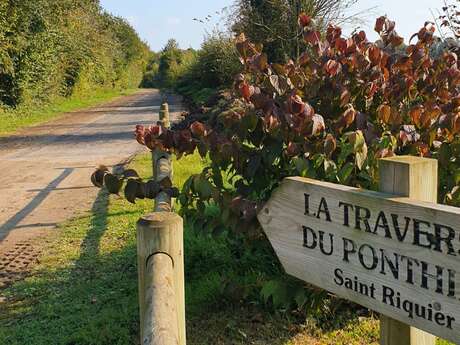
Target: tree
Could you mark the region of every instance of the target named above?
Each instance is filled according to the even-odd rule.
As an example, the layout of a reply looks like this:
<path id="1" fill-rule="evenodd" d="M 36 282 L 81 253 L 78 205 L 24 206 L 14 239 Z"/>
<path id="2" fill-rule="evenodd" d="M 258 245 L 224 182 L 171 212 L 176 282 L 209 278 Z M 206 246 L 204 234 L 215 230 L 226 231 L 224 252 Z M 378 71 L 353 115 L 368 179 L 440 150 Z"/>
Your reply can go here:
<path id="1" fill-rule="evenodd" d="M 249 39 L 254 42 L 263 43 L 265 48 L 264 51 L 272 62 L 285 62 L 290 58 L 298 58 L 305 45 L 304 46 L 298 24 L 299 15 L 303 12 L 315 19 L 318 27 L 325 29 L 329 23 L 333 23 L 342 22 L 345 18 L 343 13 L 358 0 L 245 0 L 239 0 L 235 8 L 234 21 L 232 24 L 232 30 L 237 34 L 244 32 Z"/>

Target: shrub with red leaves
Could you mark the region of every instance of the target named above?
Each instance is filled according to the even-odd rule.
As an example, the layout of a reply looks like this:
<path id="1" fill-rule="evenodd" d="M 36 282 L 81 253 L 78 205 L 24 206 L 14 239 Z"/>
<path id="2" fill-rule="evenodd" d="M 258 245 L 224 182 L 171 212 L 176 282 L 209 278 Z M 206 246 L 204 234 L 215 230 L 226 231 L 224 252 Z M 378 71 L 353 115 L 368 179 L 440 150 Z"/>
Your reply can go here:
<path id="1" fill-rule="evenodd" d="M 460 96 L 459 92 L 460 74 L 458 57 L 449 50 L 435 57 L 429 53 L 435 38 L 433 25 L 428 23 L 413 37 L 412 44 L 406 46 L 395 30 L 395 23 L 384 17 L 377 18 L 375 29 L 382 39 L 371 43 L 363 31 L 346 38 L 338 27 L 330 26 L 324 36 L 317 30 L 309 17 L 302 14 L 298 21 L 309 49 L 296 61 L 290 61 L 283 65 L 269 63 L 260 46 L 248 41 L 243 34 L 236 39 L 236 46 L 245 69 L 235 80 L 235 98 L 228 109 L 214 113 L 206 123 L 197 122 L 177 132 L 155 127 L 147 129 L 138 126 L 136 133 L 139 142 L 151 148 L 160 147 L 179 155 L 192 153 L 197 149 L 203 157 L 208 157 L 210 164 L 201 175 L 190 177 L 179 199 L 184 206 L 197 206 L 200 212 L 204 212 L 205 204 L 211 202 L 220 206 L 221 213 L 210 226 L 224 224 L 236 231 L 247 231 L 251 235 L 258 235 L 258 225 L 255 217 L 258 205 L 267 200 L 280 181 L 287 176 L 297 175 L 373 189 L 377 186 L 377 162 L 379 158 L 405 154 L 437 158 L 440 164 L 440 202 L 460 206 Z M 223 182 L 224 174 L 229 183 Z"/>

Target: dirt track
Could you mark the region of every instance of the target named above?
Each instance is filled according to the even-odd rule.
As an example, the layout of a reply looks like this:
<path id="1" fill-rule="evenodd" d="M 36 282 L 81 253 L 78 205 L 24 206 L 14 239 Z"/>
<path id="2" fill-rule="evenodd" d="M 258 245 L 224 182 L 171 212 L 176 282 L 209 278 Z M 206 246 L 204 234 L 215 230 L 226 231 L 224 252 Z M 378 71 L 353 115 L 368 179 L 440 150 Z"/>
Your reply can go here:
<path id="1" fill-rule="evenodd" d="M 70 113 L 60 119 L 38 126 L 24 130 L 12 136 L 0 138 L 0 166 L 2 174 L 2 180 L 0 184 L 0 288 L 11 280 L 15 274 L 19 274 L 32 263 L 37 254 L 37 249 L 34 240 L 55 230 L 57 224 L 85 210 L 89 210 L 96 197 L 98 190 L 91 185 L 89 178 L 91 173 L 97 165 L 115 166 L 125 161 L 144 148 L 134 140 L 133 131 L 136 124 L 150 124 L 156 121 L 162 97 L 157 90 L 142 90 L 133 95 L 119 98 L 112 102 L 96 108 Z M 180 100 L 176 97 L 168 97 L 172 118 L 177 117 L 181 109 Z"/>

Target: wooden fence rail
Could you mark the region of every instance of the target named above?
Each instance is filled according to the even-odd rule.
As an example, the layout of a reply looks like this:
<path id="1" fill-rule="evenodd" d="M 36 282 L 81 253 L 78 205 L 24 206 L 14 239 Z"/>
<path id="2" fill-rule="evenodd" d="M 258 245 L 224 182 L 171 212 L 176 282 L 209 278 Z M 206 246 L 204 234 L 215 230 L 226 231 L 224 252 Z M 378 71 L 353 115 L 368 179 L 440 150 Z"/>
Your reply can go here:
<path id="1" fill-rule="evenodd" d="M 139 298 L 141 341 L 141 345 L 186 345 L 185 324 L 185 296 L 183 246 L 183 221 L 181 217 L 171 212 L 172 206 L 171 197 L 166 193 L 160 192 L 155 199 L 154 213 L 141 217 L 137 224 L 137 240 L 139 284 Z M 166 178 L 172 179 L 172 165 L 170 155 L 160 150 L 152 151 L 153 177 L 155 181 L 159 182 Z M 160 111 L 160 120 L 167 128 L 169 125 L 169 113 L 167 104 L 163 104 Z"/>

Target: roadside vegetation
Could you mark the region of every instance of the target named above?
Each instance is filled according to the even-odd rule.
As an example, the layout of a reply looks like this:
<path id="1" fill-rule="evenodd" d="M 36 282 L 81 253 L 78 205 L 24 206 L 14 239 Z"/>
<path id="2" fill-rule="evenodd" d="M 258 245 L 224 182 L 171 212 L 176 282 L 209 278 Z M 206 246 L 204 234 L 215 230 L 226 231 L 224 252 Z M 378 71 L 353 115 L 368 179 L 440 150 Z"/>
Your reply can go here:
<path id="1" fill-rule="evenodd" d="M 142 84 L 145 87 L 152 87 L 170 89 L 183 95 L 192 111 L 199 111 L 200 107 L 215 104 L 218 98 L 232 87 L 235 75 L 243 70 L 239 55 L 234 45 L 234 37 L 243 33 L 254 42 L 263 45 L 263 51 L 272 62 L 286 63 L 290 59 L 297 59 L 306 47 L 298 25 L 298 15 L 303 12 L 317 18 L 318 26 L 323 32 L 328 24 L 350 22 L 356 18 L 352 15 L 345 16 L 346 11 L 358 0 L 286 0 L 264 1 L 236 0 L 231 9 L 222 19 L 228 24 L 226 29 L 214 29 L 209 32 L 200 49 L 181 49 L 175 40 L 171 39 L 161 51 L 152 55 L 147 67 Z"/>
<path id="2" fill-rule="evenodd" d="M 2 297 L 6 297 L 6 302 L 0 304 L 0 341 L 4 345 L 34 344 L 125 345 L 138 343 L 138 309 L 135 224 L 139 217 L 151 211 L 152 201 L 140 200 L 134 205 L 116 196 L 110 196 L 102 189 L 90 212 L 62 225 L 56 237 L 47 244 L 39 264 L 28 278 L 2 291 Z M 302 316 L 287 310 L 275 310 L 265 304 L 258 294 L 252 294 L 238 287 L 241 281 L 257 286 L 268 276 L 279 275 L 279 268 L 268 253 L 268 248 L 248 253 L 237 239 L 228 237 L 225 233 L 214 236 L 202 230 L 196 221 L 186 219 L 185 236 L 186 280 L 186 296 L 188 343 L 194 345 L 211 344 L 277 344 L 281 345 L 314 344 L 378 344 L 378 321 L 370 315 L 360 315 L 346 310 L 328 319 L 312 312 L 306 323 Z M 199 173 L 205 163 L 197 154 L 182 159 L 174 165 L 175 185 L 182 186 L 191 174 Z M 151 176 L 151 154 L 142 154 L 130 165 L 144 177 Z M 216 211 L 209 208 L 207 212 L 211 214 Z"/>
<path id="3" fill-rule="evenodd" d="M 232 35 L 216 31 L 208 36 L 198 51 L 192 49 L 182 50 L 174 39 L 171 39 L 160 53 L 154 54 L 148 65 L 142 84 L 145 87 L 153 87 L 173 90 L 185 96 L 186 101 L 190 107 L 194 109 L 204 105 L 219 92 L 231 87 L 235 75 L 241 70 L 241 66 Z"/>
<path id="4" fill-rule="evenodd" d="M 199 116 L 193 112 L 184 123 L 170 130 L 157 126 L 136 128 L 137 141 L 151 149 L 161 148 L 180 156 L 197 152 L 208 161 L 201 173 L 193 176 L 186 182 L 179 197 L 184 217 L 200 224 L 199 228 L 210 234 L 223 233 L 231 241 L 241 241 L 242 255 L 261 252 L 272 259 L 272 274 L 260 276 L 259 285 L 244 279 L 234 285 L 222 282 L 222 289 L 230 287 L 227 294 L 237 291 L 247 297 L 257 295 L 276 310 L 296 310 L 307 316 L 316 310 L 326 325 L 330 315 L 338 316 L 346 303 L 295 280 L 284 277 L 273 254 L 263 249 L 269 247 L 256 216 L 285 176 L 300 176 L 373 190 L 377 190 L 379 182 L 378 159 L 400 155 L 408 155 L 436 158 L 439 163 L 438 203 L 460 207 L 460 63 L 458 59 L 458 46 L 436 35 L 436 24 L 426 21 L 409 43 L 397 33 L 397 24 L 384 16 L 377 18 L 374 29 L 381 39 L 371 42 L 364 31 L 356 31 L 349 37 L 344 36 L 339 25 L 328 25 L 325 30 L 322 23 L 306 13 L 300 13 L 297 23 L 303 41 L 301 54 L 280 64 L 278 55 L 273 62 L 262 44 L 253 41 L 242 32 L 236 39 L 236 48 L 243 69 L 236 77 L 228 97 L 209 107 L 202 107 Z M 359 307 L 346 305 L 357 313 Z"/>
<path id="5" fill-rule="evenodd" d="M 146 44 L 142 42 L 135 31 L 124 19 L 113 16 L 103 11 L 98 1 L 74 0 L 53 1 L 49 0 L 38 0 L 34 1 L 0 1 L 0 131 L 4 133 L 25 125 L 51 118 L 51 108 L 80 106 L 78 103 L 91 104 L 98 99 L 104 100 L 110 96 L 119 94 L 121 90 L 137 88 L 142 78 L 150 52 Z M 64 99 L 71 99 L 67 103 Z"/>
<path id="6" fill-rule="evenodd" d="M 186 293 L 189 344 L 378 344 L 378 317 L 371 312 L 285 275 L 256 219 L 257 213 L 284 177 L 301 176 L 376 190 L 379 180 L 377 164 L 379 158 L 405 154 L 437 158 L 440 166 L 439 203 L 460 206 L 460 73 L 456 47 L 435 36 L 435 25 L 427 22 L 408 45 L 397 33 L 394 22 L 384 16 L 377 19 L 375 27 L 381 39 L 372 43 L 362 31 L 345 38 L 338 25 L 350 1 L 280 1 L 260 2 L 238 0 L 230 33 L 215 32 L 209 35 L 200 50 L 182 49 L 171 39 L 161 52 L 150 54 L 141 85 L 173 90 L 185 96 L 191 111 L 185 121 L 171 128 L 137 126 L 137 141 L 151 149 L 169 150 L 182 159 L 175 162 L 175 185 L 182 189 L 176 207 L 185 220 Z M 0 306 L 0 337 L 7 344 L 130 344 L 138 342 L 138 316 L 135 223 L 140 216 L 151 211 L 151 200 L 140 200 L 131 205 L 102 188 L 91 212 L 62 225 L 60 233 L 46 249 L 40 263 L 30 277 L 2 291 L 6 300 Z M 109 68 L 112 79 L 102 77 L 96 85 L 126 88 L 131 83 Z M 150 157 L 146 153 L 131 164 L 145 179 L 150 175 Z M 26 91 L 5 99 L 16 100 L 17 104 L 6 104 L 7 111 L 30 104 Z M 82 75 L 71 88 L 76 96 L 96 81 Z M 331 14 L 324 20 L 314 19 L 322 13 Z M 97 6 L 92 10 L 104 16 Z M 142 58 L 134 66 L 143 65 Z"/>
<path id="7" fill-rule="evenodd" d="M 138 89 L 99 89 L 88 95 L 82 96 L 78 96 L 62 97 L 50 103 L 39 106 L 23 106 L 16 109 L 5 112 L 0 116 L 0 136 L 8 135 L 15 132 L 20 129 L 39 124 L 53 119 L 71 111 L 78 110 L 103 104 L 117 97 L 122 96 L 130 95 L 138 91 Z"/>

